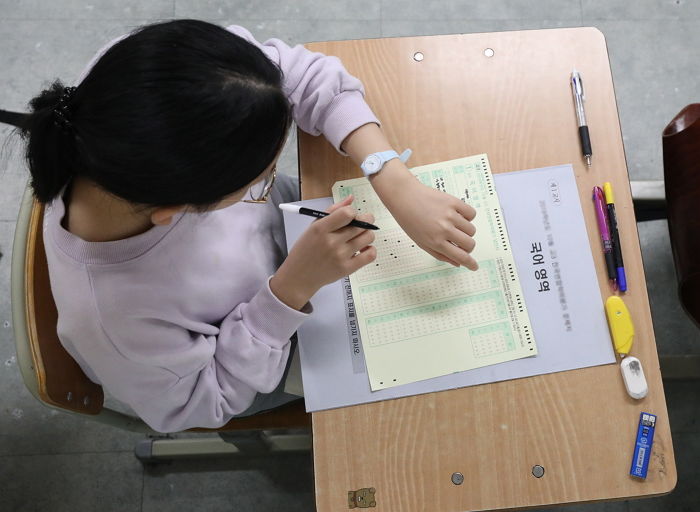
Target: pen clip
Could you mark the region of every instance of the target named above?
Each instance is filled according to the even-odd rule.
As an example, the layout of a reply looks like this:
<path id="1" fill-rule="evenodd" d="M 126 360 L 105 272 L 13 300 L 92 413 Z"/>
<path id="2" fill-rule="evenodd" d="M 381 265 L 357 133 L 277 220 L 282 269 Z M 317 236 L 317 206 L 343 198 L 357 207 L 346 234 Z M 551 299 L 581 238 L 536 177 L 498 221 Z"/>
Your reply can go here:
<path id="1" fill-rule="evenodd" d="M 573 89 L 574 87 L 574 92 L 581 100 L 585 101 L 585 96 L 582 78 L 581 77 L 578 71 L 574 69 L 572 73 L 572 78 L 571 76 L 572 83 Z"/>

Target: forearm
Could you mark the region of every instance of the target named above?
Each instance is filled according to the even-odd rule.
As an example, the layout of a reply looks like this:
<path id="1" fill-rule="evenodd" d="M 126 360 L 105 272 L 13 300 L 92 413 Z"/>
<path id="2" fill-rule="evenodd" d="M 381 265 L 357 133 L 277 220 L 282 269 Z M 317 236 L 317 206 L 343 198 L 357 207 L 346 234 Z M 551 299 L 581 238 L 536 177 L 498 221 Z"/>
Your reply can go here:
<path id="1" fill-rule="evenodd" d="M 420 247 L 437 259 L 456 266 L 463 265 L 473 270 L 478 269 L 478 264 L 469 254 L 473 249 L 475 228 L 470 222 L 476 214 L 473 208 L 455 197 L 421 183 L 397 157 L 386 163 L 382 170 L 368 178 L 376 193 L 408 236 Z M 358 165 L 371 153 L 393 149 L 378 125 L 370 123 L 364 125 L 350 133 L 340 146 Z M 415 208 L 416 203 L 421 205 L 420 211 Z"/>
<path id="2" fill-rule="evenodd" d="M 271 279 L 269 284 L 272 292 L 281 302 L 293 309 L 300 311 L 309 301 L 314 294 L 318 291 L 317 287 L 308 287 L 301 286 L 294 280 L 294 276 L 289 274 L 288 268 L 283 265 Z"/>
<path id="3" fill-rule="evenodd" d="M 394 149 L 388 141 L 384 133 L 376 123 L 368 123 L 356 129 L 347 136 L 341 145 L 342 150 L 346 152 L 355 163 L 359 166 L 369 154 L 382 151 Z M 415 179 L 403 162 L 396 158 L 386 163 L 382 170 L 369 178 L 371 184 L 383 203 L 390 209 L 392 208 L 392 196 L 397 197 L 394 193 L 405 180 L 411 180 Z"/>

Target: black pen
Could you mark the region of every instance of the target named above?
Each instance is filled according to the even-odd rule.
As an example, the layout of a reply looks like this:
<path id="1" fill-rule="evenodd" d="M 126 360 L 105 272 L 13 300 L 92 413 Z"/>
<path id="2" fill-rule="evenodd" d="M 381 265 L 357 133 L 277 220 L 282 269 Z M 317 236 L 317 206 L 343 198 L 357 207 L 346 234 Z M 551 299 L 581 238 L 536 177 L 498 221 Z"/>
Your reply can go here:
<path id="1" fill-rule="evenodd" d="M 585 116 L 584 105 L 585 97 L 582 80 L 578 71 L 574 69 L 571 75 L 571 85 L 575 106 L 583 156 L 584 156 L 589 167 L 591 164 L 592 151 L 588 127 Z"/>
<path id="2" fill-rule="evenodd" d="M 327 217 L 329 213 L 307 208 L 298 205 L 279 203 L 279 208 L 284 211 L 320 218 Z M 367 229 L 378 230 L 378 227 L 369 223 L 357 220 L 352 220 L 348 225 Z"/>

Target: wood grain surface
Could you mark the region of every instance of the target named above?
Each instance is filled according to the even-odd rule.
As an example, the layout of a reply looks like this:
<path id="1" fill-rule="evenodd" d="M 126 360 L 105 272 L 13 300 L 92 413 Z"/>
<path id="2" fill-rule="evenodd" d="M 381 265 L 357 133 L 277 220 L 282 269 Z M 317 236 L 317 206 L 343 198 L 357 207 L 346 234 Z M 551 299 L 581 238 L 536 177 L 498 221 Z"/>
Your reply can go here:
<path id="1" fill-rule="evenodd" d="M 313 427 L 316 498 L 318 512 L 347 510 L 349 491 L 375 487 L 376 511 L 455 511 L 499 509 L 659 495 L 671 491 L 676 483 L 676 469 L 639 244 L 607 50 L 603 34 L 595 28 L 565 29 L 310 43 L 307 48 L 340 58 L 349 72 L 363 80 L 367 101 L 380 119 L 394 149 L 413 148 L 410 167 L 486 152 L 494 173 L 573 163 L 601 291 L 600 315 L 604 315 L 603 299 L 610 295 L 591 198 L 592 187 L 610 180 L 614 188 L 629 290 L 624 297 L 637 329 L 636 341 L 631 354 L 642 360 L 649 386 L 649 395 L 639 402 L 626 395 L 618 363 L 314 413 Z M 299 152 L 302 195 L 305 199 L 330 195 L 333 181 L 362 175 L 350 160 L 336 153 L 324 138 L 299 133 Z M 628 476 L 640 411 L 655 413 L 658 419 L 648 477 L 644 482 Z M 582 73 L 587 98 L 586 109 L 594 156 L 590 170 L 582 160 L 569 78 L 574 66 Z M 454 471 L 464 474 L 464 484 L 454 485 L 450 480 Z M 531 475 L 534 464 L 546 468 L 542 479 Z M 414 60 L 414 53 L 423 52 L 423 61 Z M 483 54 L 487 47 L 495 52 L 491 58 Z"/>

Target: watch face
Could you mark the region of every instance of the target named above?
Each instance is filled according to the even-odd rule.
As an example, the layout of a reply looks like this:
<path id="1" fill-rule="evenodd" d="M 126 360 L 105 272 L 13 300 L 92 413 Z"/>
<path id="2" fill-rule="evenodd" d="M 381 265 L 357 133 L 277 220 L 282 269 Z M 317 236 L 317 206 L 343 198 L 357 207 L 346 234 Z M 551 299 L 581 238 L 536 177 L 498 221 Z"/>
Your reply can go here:
<path id="1" fill-rule="evenodd" d="M 365 161 L 365 167 L 367 172 L 372 173 L 377 172 L 381 167 L 381 159 L 377 155 L 373 154 L 367 157 Z"/>

